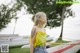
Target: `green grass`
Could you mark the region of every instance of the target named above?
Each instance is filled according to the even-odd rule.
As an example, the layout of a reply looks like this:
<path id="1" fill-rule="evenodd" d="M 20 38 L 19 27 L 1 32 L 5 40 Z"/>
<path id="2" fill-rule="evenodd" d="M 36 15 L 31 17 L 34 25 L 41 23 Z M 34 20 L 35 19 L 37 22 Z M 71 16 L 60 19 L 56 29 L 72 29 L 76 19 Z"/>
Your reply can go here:
<path id="1" fill-rule="evenodd" d="M 9 49 L 9 53 L 30 53 L 30 49 L 28 48 L 27 48 L 15 47 L 16 48 L 11 48 Z"/>
<path id="2" fill-rule="evenodd" d="M 9 53 L 30 53 L 30 49 L 28 48 L 21 48 L 21 46 L 16 46 L 18 47 L 10 47 Z M 60 39 L 55 43 L 67 43 L 69 41 L 64 41 Z M 60 44 L 51 44 L 50 48 L 51 47 L 53 47 L 58 45 Z"/>
<path id="3" fill-rule="evenodd" d="M 62 38 L 60 38 L 55 42 L 58 43 L 67 43 L 71 41 L 65 41 L 60 39 Z"/>
<path id="4" fill-rule="evenodd" d="M 70 41 L 66 41 L 62 40 L 60 38 L 56 41 L 57 42 L 52 44 L 51 43 L 51 47 L 53 47 L 61 44 L 64 43 L 68 43 Z M 59 44 L 55 44 L 57 43 L 61 43 Z"/>

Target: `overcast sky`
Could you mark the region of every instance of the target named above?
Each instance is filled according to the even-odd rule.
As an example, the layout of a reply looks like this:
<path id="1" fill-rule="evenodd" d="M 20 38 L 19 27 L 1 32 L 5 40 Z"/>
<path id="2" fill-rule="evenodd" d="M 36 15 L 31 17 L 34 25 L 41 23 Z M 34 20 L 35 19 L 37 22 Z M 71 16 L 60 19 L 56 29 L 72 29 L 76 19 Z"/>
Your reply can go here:
<path id="1" fill-rule="evenodd" d="M 75 17 L 70 17 L 65 19 L 64 22 L 64 29 L 63 32 L 64 30 L 63 35 L 63 39 L 66 40 L 75 40 L 79 39 L 80 41 L 80 4 L 73 4 L 71 7 L 73 11 L 74 13 L 75 11 Z M 25 11 L 23 7 L 20 13 L 19 11 L 18 14 L 19 19 L 17 21 L 16 29 L 15 30 L 15 34 L 19 34 L 20 36 L 29 35 L 30 35 L 33 24 L 33 22 L 31 20 L 32 15 L 31 14 L 27 14 L 26 16 Z M 14 24 L 15 26 L 15 20 L 13 19 L 12 18 L 11 23 L 8 24 L 6 28 L 3 29 L 0 33 L 1 34 L 13 34 Z M 56 28 L 51 28 L 53 29 L 46 28 L 47 35 L 48 33 L 51 37 L 58 38 L 61 30 L 60 29 L 62 28 L 58 27 Z M 5 0 L 0 0 L 0 4 L 3 3 L 8 4 L 10 1 L 11 0 L 7 0 L 3 1 Z M 5 3 L 5 2 L 6 2 L 7 3 Z M 76 38 L 75 39 L 75 37 L 76 37 Z"/>

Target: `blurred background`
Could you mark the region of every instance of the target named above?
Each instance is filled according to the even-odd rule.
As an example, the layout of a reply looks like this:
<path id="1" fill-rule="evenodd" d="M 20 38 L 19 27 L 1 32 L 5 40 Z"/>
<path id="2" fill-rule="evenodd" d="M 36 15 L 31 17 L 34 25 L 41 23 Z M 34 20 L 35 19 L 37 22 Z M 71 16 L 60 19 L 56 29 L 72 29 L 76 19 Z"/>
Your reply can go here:
<path id="1" fill-rule="evenodd" d="M 22 0 L 0 0 L 0 24 L 1 22 L 0 27 L 0 34 L 14 34 L 12 35 L 17 34 L 20 36 L 26 36 L 30 37 L 31 30 L 34 24 L 31 19 L 34 14 L 39 11 L 42 11 L 46 13 L 48 18 L 48 22 L 47 24 L 46 31 L 49 36 L 54 38 L 55 39 L 61 37 L 62 37 L 63 40 L 71 41 L 72 40 L 80 40 L 80 9 L 79 11 L 80 7 L 80 4 L 73 4 L 65 5 L 62 7 L 58 7 L 61 6 L 57 4 L 56 6 L 55 4 L 55 0 L 50 0 L 44 1 L 46 0 L 42 1 L 43 0 L 39 1 L 41 0 L 38 1 L 34 0 L 36 1 L 29 0 L 31 1 L 27 0 L 28 1 Z M 43 6 L 41 8 L 41 6 L 43 2 Z M 62 8 L 64 11 L 64 12 L 61 10 Z M 45 7 L 47 8 L 42 8 Z M 57 7 L 58 9 L 55 8 Z M 61 35 L 63 36 L 60 36 Z"/>
<path id="2" fill-rule="evenodd" d="M 34 24 L 32 21 L 32 16 L 36 13 L 41 11 L 46 13 L 47 17 L 47 23 L 45 28 L 46 30 L 47 35 L 46 37 L 47 41 L 46 48 L 50 48 L 50 47 L 52 48 L 47 51 L 49 52 L 53 52 L 54 49 L 54 51 L 62 48 L 63 48 L 67 46 L 70 46 L 69 44 L 72 44 L 77 42 L 77 40 L 80 40 L 80 0 L 0 0 L 0 50 L 1 48 L 1 44 L 7 44 L 11 47 L 8 48 L 10 49 L 9 52 L 12 53 L 30 53 L 30 46 L 29 41 L 31 40 L 29 40 L 31 33 L 32 28 Z M 70 53 L 74 53 L 78 51 L 79 49 L 79 53 L 80 53 L 80 47 L 79 47 L 80 45 L 78 45 L 74 47 L 73 48 L 72 45 L 71 45 L 72 49 L 71 47 L 70 50 L 65 50 L 68 52 L 70 51 Z M 68 43 L 68 44 L 64 44 L 67 43 Z M 80 44 L 80 41 L 79 42 Z"/>

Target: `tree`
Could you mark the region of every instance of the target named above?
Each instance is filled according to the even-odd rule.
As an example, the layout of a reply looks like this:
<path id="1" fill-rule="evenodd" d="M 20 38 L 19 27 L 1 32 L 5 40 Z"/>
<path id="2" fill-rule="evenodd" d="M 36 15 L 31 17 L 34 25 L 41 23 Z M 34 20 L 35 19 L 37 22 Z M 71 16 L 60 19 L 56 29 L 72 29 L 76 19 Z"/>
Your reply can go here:
<path id="1" fill-rule="evenodd" d="M 10 8 L 9 5 L 13 4 L 11 3 L 10 3 L 7 5 L 1 4 L 0 7 L 0 32 L 1 30 L 1 29 L 6 27 L 6 26 L 11 20 L 11 19 L 16 17 L 17 13 L 16 12 L 20 10 L 22 6 L 21 2 L 22 4 L 22 2 L 15 1 L 17 2 Z"/>
<path id="2" fill-rule="evenodd" d="M 57 14 L 59 14 L 61 19 L 61 31 L 60 38 L 62 41 L 63 29 L 64 19 L 70 17 L 68 16 L 73 16 L 73 13 L 71 9 L 68 8 L 73 4 L 71 3 L 66 3 L 62 4 L 64 3 L 60 4 L 62 3 L 58 4 L 57 5 L 56 9 L 57 8 L 56 12 L 57 10 Z M 73 2 L 73 0 L 64 0 L 66 1 L 62 0 L 57 0 L 57 2 L 66 2 L 64 1 L 69 2 Z"/>
<path id="3" fill-rule="evenodd" d="M 64 21 L 63 23 L 64 18 L 69 17 L 67 16 L 72 16 L 72 11 L 70 9 L 66 9 L 72 5 L 73 4 L 56 4 L 56 2 L 60 1 L 65 2 L 63 1 L 69 2 L 69 1 L 73 2 L 73 0 L 56 0 L 58 1 L 54 0 L 22 0 L 28 7 L 28 9 L 26 9 L 30 12 L 28 13 L 34 14 L 39 11 L 42 11 L 46 13 L 48 18 L 47 26 L 50 26 L 52 28 L 53 27 L 57 27 L 61 25 L 61 32 L 60 36 L 62 40 L 63 29 L 63 25 Z M 66 16 L 65 14 L 70 14 Z"/>
<path id="4" fill-rule="evenodd" d="M 63 22 L 64 18 L 68 17 L 65 15 L 67 13 L 67 14 L 70 14 L 68 15 L 69 16 L 69 15 L 72 15 L 72 11 L 70 9 L 67 9 L 67 7 L 70 7 L 72 4 L 56 4 L 56 0 L 16 0 L 17 2 L 16 5 L 14 5 L 13 7 L 7 10 L 7 13 L 2 13 L 2 14 L 0 12 L 1 16 L 5 16 L 5 17 L 8 17 L 6 18 L 8 20 L 10 21 L 11 19 L 10 18 L 12 18 L 16 16 L 16 13 L 15 13 L 17 10 L 21 9 L 21 8 L 24 4 L 27 5 L 28 9 L 27 10 L 29 13 L 34 14 L 40 11 L 42 11 L 46 13 L 48 18 L 47 26 L 50 26 L 51 29 L 52 27 L 57 27 L 61 25 L 62 26 L 61 34 L 60 37 L 62 37 L 62 33 L 63 33 L 63 24 L 64 22 Z M 68 2 L 68 1 L 72 1 L 72 0 L 57 0 L 57 1 L 65 1 Z M 2 27 L 5 26 L 6 24 L 3 25 Z M 7 22 L 5 22 L 5 20 L 3 22 L 7 23 Z M 5 14 L 5 15 L 2 15 L 2 14 Z M 8 16 L 6 16 L 8 14 Z M 13 15 L 12 17 L 11 15 Z M 4 17 L 2 17 L 3 19 Z M 5 12 L 6 10 L 4 11 Z M 1 22 L 2 25 L 2 22 Z M 10 14 L 12 14 L 10 15 Z M 0 19 L 0 20 L 2 20 Z M 2 9 L 2 8 L 1 8 Z M 7 9 L 7 8 L 6 9 Z M 2 12 L 2 11 L 1 11 Z M 9 11 L 9 12 L 8 12 Z M 1 17 L 0 17 L 1 18 Z M 8 18 L 8 19 L 7 18 Z M 9 19 L 10 19 L 10 20 Z M 8 22 L 9 23 L 9 22 Z M 1 26 L 1 25 L 0 25 Z M 1 28 L 1 27 L 0 28 Z"/>
<path id="5" fill-rule="evenodd" d="M 15 23 L 13 33 L 14 36 L 16 26 L 17 22 L 17 18 L 18 20 L 17 16 L 15 19 Z"/>
<path id="6" fill-rule="evenodd" d="M 56 2 L 60 1 L 65 2 L 63 1 L 69 2 L 69 1 L 73 2 L 73 0 L 56 0 L 58 1 L 54 0 L 20 0 L 22 1 L 27 5 L 28 9 L 27 9 L 29 13 L 34 14 L 40 11 L 42 11 L 46 13 L 48 18 L 47 26 L 50 26 L 52 28 L 53 27 L 57 27 L 61 25 L 61 32 L 60 36 L 62 40 L 63 29 L 63 25 L 64 21 L 63 23 L 64 18 L 69 17 L 67 16 L 72 16 L 72 11 L 70 9 L 66 9 L 72 5 L 73 4 L 56 4 Z M 65 14 L 70 14 L 66 16 Z"/>

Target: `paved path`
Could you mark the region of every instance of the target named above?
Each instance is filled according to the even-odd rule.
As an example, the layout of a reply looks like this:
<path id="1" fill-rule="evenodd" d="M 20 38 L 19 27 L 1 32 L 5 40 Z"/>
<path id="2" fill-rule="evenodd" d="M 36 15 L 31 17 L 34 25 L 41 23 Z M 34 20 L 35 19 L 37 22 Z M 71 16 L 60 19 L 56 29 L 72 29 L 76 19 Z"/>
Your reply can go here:
<path id="1" fill-rule="evenodd" d="M 73 42 L 66 43 L 53 47 L 47 49 L 48 53 L 76 53 L 80 48 L 80 41 L 71 41 Z"/>

